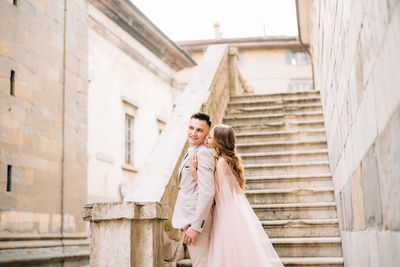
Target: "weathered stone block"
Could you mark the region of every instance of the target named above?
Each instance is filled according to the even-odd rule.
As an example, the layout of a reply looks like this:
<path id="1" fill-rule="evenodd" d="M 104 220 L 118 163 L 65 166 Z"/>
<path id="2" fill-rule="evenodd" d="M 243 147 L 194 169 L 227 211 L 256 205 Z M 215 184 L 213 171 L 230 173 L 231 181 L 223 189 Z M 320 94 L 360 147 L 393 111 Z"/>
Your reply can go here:
<path id="1" fill-rule="evenodd" d="M 348 181 L 346 185 L 344 186 L 342 190 L 343 194 L 343 214 L 344 230 L 347 231 L 352 231 L 353 225 L 353 215 L 352 204 L 351 185 L 351 181 Z"/>
<path id="2" fill-rule="evenodd" d="M 370 258 L 369 266 L 373 267 L 375 266 L 379 266 L 379 251 L 378 236 L 378 232 L 374 231 L 369 231 L 365 234 L 368 234 L 368 238 L 369 254 L 369 260 Z"/>
<path id="3" fill-rule="evenodd" d="M 36 5 L 41 8 L 46 9 L 47 5 L 47 0 L 36 0 L 34 1 L 35 5 Z"/>
<path id="4" fill-rule="evenodd" d="M 5 57 L 9 56 L 8 55 L 8 48 L 9 44 L 8 41 L 3 38 L 0 38 L 0 56 Z"/>
<path id="5" fill-rule="evenodd" d="M 33 98 L 33 94 L 32 89 L 28 84 L 21 82 L 16 82 L 15 87 L 15 96 L 29 103 L 31 103 Z"/>
<path id="6" fill-rule="evenodd" d="M 91 249 L 90 266 L 162 266 L 163 262 L 163 234 L 162 221 L 167 219 L 167 207 L 159 202 L 136 203 L 134 202 L 115 202 L 113 203 L 98 203 L 86 205 L 84 219 L 91 222 L 91 238 L 90 245 Z"/>
<path id="7" fill-rule="evenodd" d="M 399 252 L 400 246 L 400 235 L 398 232 L 390 231 L 380 231 L 382 232 L 378 232 L 379 266 L 385 267 L 388 266 L 399 266 L 400 262 L 400 256 L 398 252 Z"/>
<path id="8" fill-rule="evenodd" d="M 351 198 L 352 202 L 353 218 L 353 230 L 359 231 L 360 230 L 365 230 L 364 212 L 363 189 L 363 187 L 361 181 L 361 170 L 360 165 L 353 173 L 351 177 Z"/>
<path id="9" fill-rule="evenodd" d="M 367 228 L 371 228 L 380 229 L 382 225 L 382 210 L 380 190 L 378 169 L 376 152 L 375 145 L 373 145 L 362 160 L 361 164 L 363 196 L 365 215 L 365 222 Z"/>
<path id="10" fill-rule="evenodd" d="M 400 133 L 400 105 L 399 105 L 389 121 L 386 127 L 377 139 L 376 144 L 380 187 L 381 193 L 384 229 L 388 229 L 396 231 L 400 231 L 400 214 L 399 210 L 400 204 L 400 147 L 398 144 L 398 137 Z"/>
<path id="11" fill-rule="evenodd" d="M 361 266 L 366 267 L 370 266 L 369 263 L 370 262 L 369 255 L 369 248 L 368 235 L 366 232 L 360 231 L 355 231 L 350 233 L 351 237 L 351 246 L 350 244 L 351 249 L 350 253 L 352 254 L 351 260 L 351 264 L 348 266 Z"/>

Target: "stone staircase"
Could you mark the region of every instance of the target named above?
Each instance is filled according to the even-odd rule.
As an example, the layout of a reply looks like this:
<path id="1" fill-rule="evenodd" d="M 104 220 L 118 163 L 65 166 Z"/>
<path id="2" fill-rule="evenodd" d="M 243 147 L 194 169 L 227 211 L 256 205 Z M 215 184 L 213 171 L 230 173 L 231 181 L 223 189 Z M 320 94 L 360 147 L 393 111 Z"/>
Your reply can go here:
<path id="1" fill-rule="evenodd" d="M 231 97 L 224 119 L 224 123 L 233 126 L 236 132 L 238 141 L 238 151 L 242 159 L 245 169 L 247 188 L 246 195 L 253 208 L 285 266 L 328 266 L 332 267 L 343 266 L 340 235 L 328 158 L 327 147 L 320 96 L 318 91 L 306 92 L 260 95 L 236 96 Z M 191 266 L 190 260 L 186 259 L 178 262 L 178 266 Z"/>

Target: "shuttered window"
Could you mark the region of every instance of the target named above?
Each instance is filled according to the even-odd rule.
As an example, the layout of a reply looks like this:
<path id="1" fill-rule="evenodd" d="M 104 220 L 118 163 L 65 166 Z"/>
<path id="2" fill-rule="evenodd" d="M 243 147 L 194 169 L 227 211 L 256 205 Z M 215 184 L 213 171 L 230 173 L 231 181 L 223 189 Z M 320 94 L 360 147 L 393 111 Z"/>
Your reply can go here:
<path id="1" fill-rule="evenodd" d="M 309 53 L 302 51 L 287 51 L 286 54 L 286 63 L 290 65 L 298 65 L 311 64 L 311 58 L 309 54 Z"/>
<path id="2" fill-rule="evenodd" d="M 134 118 L 126 113 L 125 118 L 125 163 L 128 164 L 133 165 L 134 139 Z"/>

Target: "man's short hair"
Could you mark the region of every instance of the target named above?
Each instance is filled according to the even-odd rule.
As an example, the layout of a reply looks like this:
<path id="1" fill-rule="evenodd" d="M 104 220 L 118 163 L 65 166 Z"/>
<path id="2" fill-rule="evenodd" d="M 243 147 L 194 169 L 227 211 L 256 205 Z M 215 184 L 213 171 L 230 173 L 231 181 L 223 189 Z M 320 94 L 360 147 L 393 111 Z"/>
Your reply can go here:
<path id="1" fill-rule="evenodd" d="M 196 119 L 206 121 L 209 127 L 211 127 L 211 123 L 212 123 L 209 115 L 205 113 L 199 112 L 195 113 L 189 118 L 192 119 Z"/>

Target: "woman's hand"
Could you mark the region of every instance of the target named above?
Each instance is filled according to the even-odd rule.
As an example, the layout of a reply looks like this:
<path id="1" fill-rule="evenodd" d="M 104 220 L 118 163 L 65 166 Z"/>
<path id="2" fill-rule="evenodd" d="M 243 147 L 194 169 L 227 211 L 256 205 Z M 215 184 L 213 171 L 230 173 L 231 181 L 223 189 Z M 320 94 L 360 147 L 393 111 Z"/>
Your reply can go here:
<path id="1" fill-rule="evenodd" d="M 197 155 L 197 151 L 195 151 L 191 157 L 190 160 L 190 169 L 193 176 L 195 177 L 196 181 L 198 180 L 197 171 L 198 164 Z"/>

